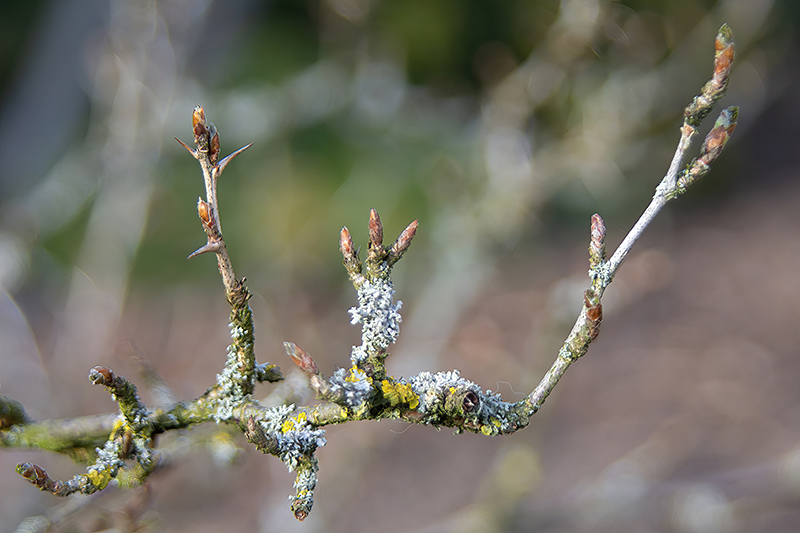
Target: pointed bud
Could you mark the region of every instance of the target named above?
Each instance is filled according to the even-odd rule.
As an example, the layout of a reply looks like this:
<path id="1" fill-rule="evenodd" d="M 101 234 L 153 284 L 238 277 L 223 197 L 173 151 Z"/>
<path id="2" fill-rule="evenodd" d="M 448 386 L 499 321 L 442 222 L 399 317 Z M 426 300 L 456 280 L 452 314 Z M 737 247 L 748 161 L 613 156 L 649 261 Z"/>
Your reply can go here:
<path id="1" fill-rule="evenodd" d="M 192 124 L 193 128 L 200 124 L 206 125 L 206 119 L 203 107 L 201 105 L 197 105 L 193 110 L 192 119 Z"/>
<path id="2" fill-rule="evenodd" d="M 212 134 L 210 143 L 209 148 L 209 157 L 213 165 L 217 163 L 220 151 L 220 140 L 219 135 L 212 123 Z"/>
<path id="3" fill-rule="evenodd" d="M 370 210 L 369 230 L 370 248 L 374 248 L 379 249 L 383 243 L 383 229 L 381 221 L 377 212 L 374 208 Z"/>
<path id="4" fill-rule="evenodd" d="M 288 341 L 284 343 L 285 350 L 292 360 L 308 377 L 320 374 L 317 367 L 310 355 L 301 348 Z"/>
<path id="5" fill-rule="evenodd" d="M 706 165 L 710 165 L 717 159 L 735 128 L 737 123 L 738 113 L 738 107 L 732 106 L 723 110 L 715 123 L 715 127 L 709 132 L 704 141 L 699 160 Z"/>
<path id="6" fill-rule="evenodd" d="M 49 477 L 45 470 L 37 464 L 31 463 L 18 463 L 15 469 L 17 473 L 38 487 L 44 488 Z"/>
<path id="7" fill-rule="evenodd" d="M 390 265 L 395 263 L 403 255 L 410 245 L 412 240 L 415 236 L 418 225 L 419 225 L 418 220 L 415 220 L 407 226 L 390 248 L 389 254 L 390 260 L 389 258 Z"/>
<path id="8" fill-rule="evenodd" d="M 586 310 L 586 315 L 589 322 L 589 335 L 591 340 L 593 340 L 598 336 L 600 324 L 603 316 L 602 305 L 595 292 L 588 288 L 584 293 L 584 303 Z"/>
<path id="9" fill-rule="evenodd" d="M 727 76 L 726 71 L 729 71 L 734 60 L 734 50 L 733 35 L 731 29 L 724 23 L 718 33 L 715 40 L 715 75 L 725 74 Z"/>
<path id="10" fill-rule="evenodd" d="M 211 217 L 210 206 L 204 201 L 200 198 L 198 198 L 197 208 L 199 216 L 205 226 L 210 226 L 211 221 Z"/>
<path id="11" fill-rule="evenodd" d="M 346 262 L 352 259 L 355 255 L 355 246 L 348 228 L 345 225 L 342 229 L 340 233 L 340 250 Z"/>
<path id="12" fill-rule="evenodd" d="M 595 268 L 606 259 L 606 250 L 604 241 L 606 235 L 606 231 L 603 219 L 599 214 L 594 214 L 591 218 L 591 234 L 589 251 L 590 253 L 590 267 Z"/>
<path id="13" fill-rule="evenodd" d="M 685 123 L 693 128 L 692 135 L 701 123 L 712 110 L 715 104 L 726 92 L 730 73 L 735 56 L 732 30 L 724 23 L 716 36 L 715 43 L 714 72 L 712 78 L 703 86 L 701 94 L 695 97 L 691 103 L 684 109 Z"/>

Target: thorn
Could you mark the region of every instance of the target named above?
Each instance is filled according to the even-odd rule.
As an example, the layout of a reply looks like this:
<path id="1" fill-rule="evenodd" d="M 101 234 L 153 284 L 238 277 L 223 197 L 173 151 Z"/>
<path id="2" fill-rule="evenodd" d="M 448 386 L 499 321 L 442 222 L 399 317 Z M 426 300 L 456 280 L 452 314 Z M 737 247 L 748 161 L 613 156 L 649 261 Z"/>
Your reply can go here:
<path id="1" fill-rule="evenodd" d="M 197 157 L 197 153 L 195 149 L 193 149 L 188 145 L 176 137 L 173 138 L 191 153 L 195 158 Z"/>
<path id="2" fill-rule="evenodd" d="M 205 245 L 195 251 L 186 258 L 190 259 L 199 255 L 207 253 L 212 252 L 216 253 L 221 250 L 221 244 L 220 241 L 209 242 Z"/>
<path id="3" fill-rule="evenodd" d="M 221 175 L 225 168 L 232 159 L 253 145 L 253 142 L 235 151 L 224 158 L 214 167 L 214 175 L 216 179 Z"/>

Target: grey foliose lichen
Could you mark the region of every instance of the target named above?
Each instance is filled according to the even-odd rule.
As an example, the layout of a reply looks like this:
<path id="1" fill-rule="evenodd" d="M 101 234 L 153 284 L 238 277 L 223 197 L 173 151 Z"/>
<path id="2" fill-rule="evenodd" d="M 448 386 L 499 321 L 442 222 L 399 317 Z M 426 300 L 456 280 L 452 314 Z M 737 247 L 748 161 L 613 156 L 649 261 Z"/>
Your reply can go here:
<path id="1" fill-rule="evenodd" d="M 358 307 L 354 307 L 349 310 L 352 324 L 362 323 L 362 346 L 354 346 L 351 353 L 351 360 L 355 366 L 367 358 L 368 354 L 385 351 L 398 338 L 400 329 L 399 325 L 402 319 L 399 311 L 402 306 L 402 301 L 395 302 L 393 297 L 395 292 L 391 282 L 388 278 L 364 282 L 358 289 Z"/>
<path id="2" fill-rule="evenodd" d="M 336 394 L 340 391 L 344 391 L 344 401 L 348 407 L 354 410 L 358 410 L 358 407 L 364 404 L 374 395 L 374 391 L 371 380 L 366 373 L 353 366 L 349 371 L 345 369 L 338 369 L 329 379 L 332 393 Z"/>

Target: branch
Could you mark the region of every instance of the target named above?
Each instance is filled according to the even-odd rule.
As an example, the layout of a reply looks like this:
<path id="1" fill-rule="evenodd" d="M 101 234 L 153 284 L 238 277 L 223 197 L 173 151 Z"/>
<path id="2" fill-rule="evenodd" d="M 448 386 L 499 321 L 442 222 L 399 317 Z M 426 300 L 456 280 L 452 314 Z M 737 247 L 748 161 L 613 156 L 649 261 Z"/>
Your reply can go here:
<path id="1" fill-rule="evenodd" d="M 711 163 L 718 157 L 736 126 L 738 107 L 729 107 L 721 112 L 712 130 L 705 139 L 700 156 L 692 161 L 684 170 L 679 172 L 680 167 L 702 120 L 711 112 L 715 104 L 725 93 L 734 58 L 734 44 L 730 28 L 724 24 L 716 35 L 714 69 L 712 77 L 704 86 L 701 93 L 685 108 L 681 136 L 667 173 L 657 187 L 653 199 L 609 260 L 605 262 L 600 251 L 604 248 L 605 229 L 601 218 L 597 214 L 592 217 L 592 243 L 590 247 L 590 270 L 591 286 L 585 293 L 584 307 L 552 366 L 540 383 L 526 400 L 534 413 L 540 408 L 550 393 L 572 363 L 585 354 L 591 341 L 596 337 L 602 314 L 600 299 L 634 244 L 667 203 L 686 191 L 689 186 L 709 171 Z"/>
<path id="2" fill-rule="evenodd" d="M 323 426 L 358 420 L 400 419 L 415 424 L 450 427 L 457 433 L 468 431 L 489 435 L 509 434 L 526 427 L 572 363 L 584 355 L 598 334 L 603 315 L 601 298 L 633 245 L 663 207 L 708 172 L 735 128 L 738 111 L 734 106 L 723 110 L 704 142 L 699 156 L 680 170 L 697 128 L 724 94 L 734 57 L 732 34 L 726 25 L 717 34 L 714 74 L 686 109 L 678 148 L 649 205 L 610 259 L 606 259 L 604 222 L 599 215 L 592 215 L 589 246 L 590 286 L 585 290 L 582 310 L 549 371 L 526 399 L 511 403 L 461 376 L 458 370 L 434 373 L 424 371 L 407 378 L 396 378 L 387 374 L 385 364 L 389 346 L 397 340 L 400 330 L 402 301 L 395 301 L 390 270 L 409 248 L 419 224 L 415 219 L 390 246 L 384 245 L 384 228 L 376 209 L 369 210 L 367 253 L 363 263 L 348 229 L 343 227 L 338 238 L 345 268 L 357 292 L 358 305 L 349 310 L 352 324 L 361 324 L 361 344 L 351 348 L 349 369 L 339 368 L 330 377 L 323 375 L 310 354 L 292 342 L 283 343 L 288 356 L 303 372 L 322 403 L 310 406 L 264 406 L 252 398 L 256 382 L 284 379 L 276 365 L 256 362 L 252 312 L 248 303 L 250 296 L 243 279 L 236 279 L 221 230 L 216 185 L 225 168 L 247 145 L 219 161 L 220 136 L 199 105 L 192 111 L 195 149 L 178 140 L 200 163 L 206 190 L 206 200 L 198 199 L 197 210 L 208 242 L 189 257 L 214 252 L 230 306 L 231 338 L 225 365 L 212 386 L 199 398 L 149 410 L 139 397 L 134 384 L 105 367 L 94 367 L 89 374 L 92 383 L 105 386 L 119 406 L 119 415 L 37 423 L 30 420 L 19 402 L 0 395 L 0 446 L 35 447 L 69 454 L 91 466 L 68 481 L 53 480 L 41 466 L 22 462 L 16 471 L 40 489 L 62 496 L 77 492 L 93 493 L 113 482 L 123 485 L 141 484 L 159 465 L 159 456 L 153 448 L 153 436 L 211 421 L 236 426 L 258 450 L 276 456 L 297 474 L 291 511 L 301 521 L 311 510 L 318 469 L 316 450 L 326 442 Z"/>

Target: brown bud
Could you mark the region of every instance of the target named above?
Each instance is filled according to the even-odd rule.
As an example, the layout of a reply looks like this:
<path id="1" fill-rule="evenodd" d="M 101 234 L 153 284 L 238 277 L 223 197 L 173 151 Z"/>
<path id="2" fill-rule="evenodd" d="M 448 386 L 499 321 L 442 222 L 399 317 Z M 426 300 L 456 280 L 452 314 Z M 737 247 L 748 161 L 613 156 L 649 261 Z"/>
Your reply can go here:
<path id="1" fill-rule="evenodd" d="M 369 231 L 369 236 L 371 247 L 380 248 L 383 242 L 383 229 L 381 221 L 377 212 L 374 208 L 370 210 Z"/>
<path id="2" fill-rule="evenodd" d="M 602 319 L 602 304 L 598 303 L 598 304 L 587 308 L 587 316 L 591 321 L 596 322 Z"/>
<path id="3" fill-rule="evenodd" d="M 218 133 L 212 124 L 213 135 L 212 135 L 209 147 L 209 157 L 213 165 L 217 162 L 219 156 L 220 150 L 220 141 Z"/>
<path id="4" fill-rule="evenodd" d="M 95 366 L 90 370 L 89 377 L 93 384 L 101 384 L 105 386 L 109 386 L 113 384 L 115 376 L 112 370 L 104 366 Z"/>
<path id="5" fill-rule="evenodd" d="M 419 225 L 418 220 L 415 220 L 407 226 L 393 244 L 389 253 L 393 256 L 400 256 L 406 251 L 415 235 L 418 225 Z"/>
<path id="6" fill-rule="evenodd" d="M 287 353 L 295 364 L 308 376 L 317 375 L 319 372 L 315 363 L 309 354 L 301 348 L 290 342 L 284 342 L 284 346 Z"/>
<path id="7" fill-rule="evenodd" d="M 345 260 L 349 260 L 355 256 L 355 246 L 348 228 L 346 226 L 342 228 L 340 234 L 340 250 Z"/>
<path id="8" fill-rule="evenodd" d="M 584 304 L 586 308 L 586 315 L 590 322 L 589 325 L 589 335 L 592 341 L 599 335 L 599 329 L 603 314 L 601 302 L 597 298 L 597 303 L 592 303 L 596 298 L 595 292 L 590 289 L 584 292 Z"/>
<path id="9" fill-rule="evenodd" d="M 210 206 L 204 201 L 200 198 L 198 198 L 197 208 L 199 217 L 205 225 L 210 225 L 211 221 L 211 213 Z"/>
<path id="10" fill-rule="evenodd" d="M 206 121 L 206 117 L 205 116 L 203 107 L 201 105 L 197 105 L 193 110 L 192 119 L 192 123 L 193 129 L 199 124 L 205 125 Z"/>
<path id="11" fill-rule="evenodd" d="M 16 472 L 35 485 L 40 488 L 44 488 L 46 485 L 49 478 L 45 470 L 38 465 L 31 463 L 20 463 L 15 467 Z"/>
<path id="12" fill-rule="evenodd" d="M 602 218 L 598 213 L 591 216 L 590 245 L 590 266 L 593 268 L 606 259 L 605 239 L 606 233 L 606 229 Z"/>
<path id="13" fill-rule="evenodd" d="M 733 45 L 729 45 L 725 50 L 718 54 L 715 58 L 715 75 L 719 75 L 725 73 L 730 70 L 734 57 L 734 49 Z"/>
<path id="14" fill-rule="evenodd" d="M 734 51 L 733 34 L 727 24 L 723 24 L 718 33 L 715 40 L 715 75 L 719 75 L 729 70 L 734 60 Z"/>

